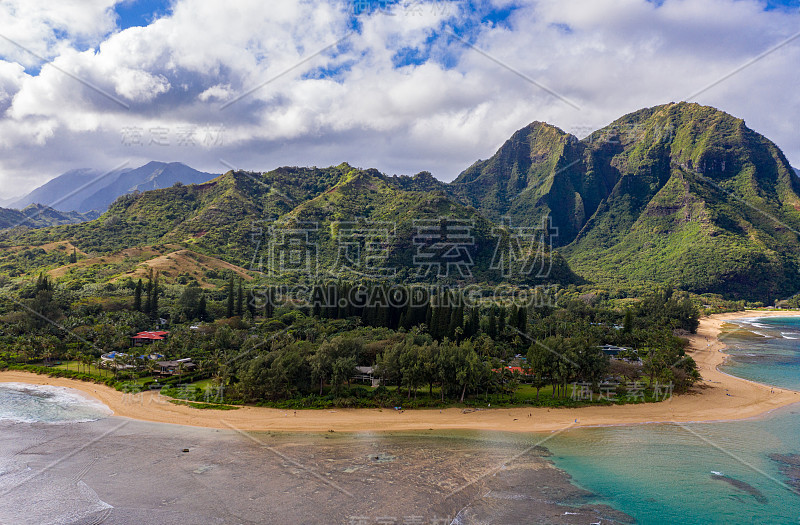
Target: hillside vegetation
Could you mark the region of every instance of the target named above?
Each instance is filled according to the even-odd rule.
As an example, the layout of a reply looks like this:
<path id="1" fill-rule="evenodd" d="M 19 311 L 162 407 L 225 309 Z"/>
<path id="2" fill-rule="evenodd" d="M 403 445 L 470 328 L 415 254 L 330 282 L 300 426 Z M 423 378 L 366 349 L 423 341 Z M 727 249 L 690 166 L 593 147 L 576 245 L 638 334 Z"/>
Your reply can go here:
<path id="1" fill-rule="evenodd" d="M 580 140 L 550 125 L 536 122 L 514 134 L 491 159 L 476 163 L 460 175 L 448 188 L 453 196 L 476 207 L 487 217 L 509 216 L 515 224 L 534 225 L 547 215 L 558 230 L 557 243 L 577 273 L 594 281 L 631 289 L 646 284 L 667 284 L 691 291 L 771 301 L 779 296 L 795 294 L 800 287 L 798 268 L 800 217 L 800 181 L 777 146 L 745 125 L 744 121 L 710 107 L 679 102 L 633 112 Z"/>

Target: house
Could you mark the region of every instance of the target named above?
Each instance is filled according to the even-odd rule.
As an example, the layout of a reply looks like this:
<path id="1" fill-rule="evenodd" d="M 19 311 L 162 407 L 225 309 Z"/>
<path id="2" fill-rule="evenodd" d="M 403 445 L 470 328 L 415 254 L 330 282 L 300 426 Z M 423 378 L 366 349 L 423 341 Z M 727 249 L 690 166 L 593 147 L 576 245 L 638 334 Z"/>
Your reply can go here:
<path id="1" fill-rule="evenodd" d="M 197 365 L 191 362 L 191 358 L 186 358 L 182 359 L 169 361 L 158 361 L 157 364 L 159 367 L 159 373 L 163 375 L 179 375 L 188 372 L 194 371 L 197 367 Z"/>
<path id="2" fill-rule="evenodd" d="M 518 373 L 524 376 L 533 375 L 530 370 L 519 366 L 507 366 L 501 369 L 493 369 L 493 372 L 499 372 L 503 370 L 507 370 L 512 373 Z"/>
<path id="3" fill-rule="evenodd" d="M 156 341 L 160 341 L 165 339 L 169 335 L 169 331 L 142 331 L 131 337 L 132 343 L 135 346 L 140 346 L 144 344 L 150 344 Z"/>
<path id="4" fill-rule="evenodd" d="M 127 356 L 127 354 L 115 351 L 113 351 L 108 353 L 101 355 L 101 360 L 104 361 L 113 361 L 119 357 L 123 357 L 123 358 Z"/>
<path id="5" fill-rule="evenodd" d="M 375 377 L 374 376 L 374 367 L 362 366 L 358 366 L 355 368 L 355 372 L 351 379 L 358 381 L 369 381 L 372 387 L 376 387 L 380 385 L 380 379 Z"/>
<path id="6" fill-rule="evenodd" d="M 122 353 L 117 351 L 114 351 L 101 355 L 101 362 L 105 366 L 109 368 L 113 368 L 118 370 L 131 369 L 135 367 L 129 364 L 125 364 L 121 362 L 122 359 L 128 356 L 128 354 Z M 118 357 L 121 361 L 117 362 Z"/>
<path id="7" fill-rule="evenodd" d="M 608 344 L 597 347 L 605 354 L 612 357 L 616 357 L 620 352 L 631 350 L 629 348 L 621 347 Z"/>

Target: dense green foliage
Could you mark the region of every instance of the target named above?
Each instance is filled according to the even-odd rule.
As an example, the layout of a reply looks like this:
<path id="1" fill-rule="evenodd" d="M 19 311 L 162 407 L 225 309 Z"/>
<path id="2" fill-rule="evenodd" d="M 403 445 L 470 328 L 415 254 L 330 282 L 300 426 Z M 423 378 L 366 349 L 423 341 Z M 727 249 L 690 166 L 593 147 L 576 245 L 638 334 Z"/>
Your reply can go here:
<path id="1" fill-rule="evenodd" d="M 281 168 L 268 173 L 230 172 L 202 185 L 178 185 L 165 189 L 120 197 L 100 219 L 88 223 L 24 232 L 5 232 L 0 240 L 0 246 L 36 245 L 55 239 L 69 239 L 80 251 L 106 255 L 126 248 L 170 243 L 269 274 L 281 273 L 280 280 L 289 281 L 316 276 L 362 276 L 366 270 L 342 266 L 342 236 L 360 228 L 374 237 L 358 234 L 361 246 L 381 245 L 382 253 L 370 259 L 370 277 L 405 282 L 412 280 L 434 281 L 509 282 L 528 285 L 579 282 L 559 253 L 550 251 L 548 243 L 525 245 L 518 260 L 509 261 L 505 272 L 494 265 L 497 247 L 508 248 L 514 233 L 497 227 L 471 208 L 458 203 L 446 195 L 441 184 L 426 173 L 411 177 L 388 177 L 374 170 L 360 170 L 344 164 L 330 168 Z M 439 267 L 423 272 L 414 262 L 419 250 L 420 220 L 438 225 L 447 241 L 448 228 L 464 226 L 466 231 L 462 255 L 463 269 Z M 284 242 L 281 236 L 301 229 L 309 230 L 309 244 L 313 246 L 313 261 L 301 271 L 276 268 L 275 251 L 294 240 L 288 237 Z M 547 272 L 530 271 L 545 267 Z M 527 264 L 527 271 L 517 271 Z"/>
<path id="2" fill-rule="evenodd" d="M 572 267 L 589 280 L 640 291 L 644 287 L 667 284 L 689 291 L 772 302 L 778 297 L 794 294 L 800 289 L 798 266 L 800 218 L 800 182 L 780 150 L 770 141 L 746 127 L 743 121 L 710 107 L 681 103 L 648 108 L 628 115 L 580 140 L 544 123 L 534 123 L 516 133 L 491 159 L 474 164 L 450 184 L 450 193 L 494 219 L 509 215 L 514 225 L 535 226 L 547 215 L 559 232 L 557 240 Z"/>
<path id="3" fill-rule="evenodd" d="M 191 374 L 161 379 L 160 384 L 173 384 L 165 393 L 199 403 L 262 403 L 295 408 L 329 406 L 441 406 L 456 402 L 469 404 L 522 402 L 557 406 L 582 404 L 588 401 L 575 398 L 575 382 L 597 391 L 611 376 L 624 394 L 625 384 L 640 380 L 644 394 L 640 401 L 653 398 L 655 385 L 668 383 L 680 391 L 688 388 L 697 377 L 692 360 L 683 354 L 684 341 L 672 335 L 675 328 L 694 329 L 698 313 L 688 297 L 667 290 L 639 302 L 627 312 L 609 305 L 592 305 L 562 290 L 553 300 L 563 302 L 562 307 L 543 302 L 533 309 L 476 297 L 473 302 L 451 290 L 433 287 L 416 307 L 389 307 L 369 299 L 359 305 L 322 300 L 327 292 L 339 299 L 360 285 L 343 281 L 316 287 L 308 304 L 263 303 L 253 299 L 242 305 L 242 297 L 257 298 L 262 293 L 233 278 L 217 291 L 205 292 L 195 284 L 161 286 L 155 273 L 144 282 L 129 282 L 90 292 L 66 290 L 43 274 L 20 291 L 19 298 L 6 297 L 0 304 L 0 318 L 4 328 L 0 338 L 0 363 L 79 378 L 105 381 L 132 393 L 154 384 L 156 363 L 138 354 L 158 353 L 168 359 L 191 358 L 201 367 Z M 170 337 L 145 349 L 131 349 L 130 336 L 141 329 L 153 329 L 153 319 L 171 318 Z M 618 371 L 598 347 L 601 343 L 630 345 L 629 363 Z M 372 368 L 380 387 L 361 386 L 357 366 Z M 388 291 L 383 285 L 363 287 L 364 298 L 379 298 Z M 125 352 L 114 365 L 98 358 L 109 351 Z M 203 379 L 215 390 L 180 386 Z M 535 395 L 519 396 L 526 388 L 536 388 Z M 511 365 L 523 368 L 524 374 L 507 369 Z M 63 360 L 69 364 L 47 367 Z"/>

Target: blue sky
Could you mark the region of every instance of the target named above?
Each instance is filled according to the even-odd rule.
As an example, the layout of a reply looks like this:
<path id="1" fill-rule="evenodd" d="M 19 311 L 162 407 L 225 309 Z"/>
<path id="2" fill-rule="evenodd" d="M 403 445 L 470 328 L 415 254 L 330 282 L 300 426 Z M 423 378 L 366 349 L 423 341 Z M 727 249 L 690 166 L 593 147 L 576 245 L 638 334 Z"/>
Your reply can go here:
<path id="1" fill-rule="evenodd" d="M 117 27 L 123 30 L 133 26 L 143 27 L 148 25 L 154 20 L 169 13 L 172 2 L 169 0 L 129 0 L 118 4 L 113 8 L 118 17 Z"/>
<path id="2" fill-rule="evenodd" d="M 509 20 L 516 9 L 525 6 L 526 2 L 507 2 L 499 6 L 484 1 L 466 0 L 462 2 L 461 17 L 448 20 L 447 29 L 460 37 L 472 41 L 481 28 L 494 27 L 510 29 Z M 116 30 L 124 30 L 133 27 L 146 27 L 157 19 L 170 14 L 173 0 L 126 0 L 113 6 L 117 17 Z M 433 30 L 423 45 L 403 48 L 397 51 L 392 60 L 396 67 L 419 65 L 429 60 L 435 60 L 446 67 L 455 65 L 455 57 L 448 54 L 431 54 L 434 43 L 444 36 L 440 30 Z M 349 1 L 352 13 L 351 28 L 358 32 L 361 26 L 359 19 L 363 16 L 373 15 L 377 12 L 390 10 L 394 7 L 405 5 L 415 5 L 416 0 L 346 0 L 345 4 Z M 760 0 L 766 10 L 796 11 L 800 9 L 800 0 Z M 318 69 L 306 76 L 315 78 L 334 77 L 348 69 L 348 64 L 339 67 Z M 567 24 L 558 24 L 554 26 L 568 33 L 572 30 Z M 652 3 L 661 6 L 665 0 L 648 0 Z"/>

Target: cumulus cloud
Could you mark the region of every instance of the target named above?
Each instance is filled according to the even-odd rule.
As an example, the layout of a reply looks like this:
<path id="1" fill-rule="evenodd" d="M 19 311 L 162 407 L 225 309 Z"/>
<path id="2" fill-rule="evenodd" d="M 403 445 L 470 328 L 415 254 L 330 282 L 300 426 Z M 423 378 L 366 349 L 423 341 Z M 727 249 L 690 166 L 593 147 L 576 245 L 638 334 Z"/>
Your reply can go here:
<path id="1" fill-rule="evenodd" d="M 112 77 L 115 87 L 116 93 L 131 101 L 144 102 L 148 102 L 160 95 L 167 92 L 171 87 L 169 81 L 162 75 L 154 75 L 142 70 L 137 70 L 125 68 L 115 71 Z"/>
<path id="2" fill-rule="evenodd" d="M 234 93 L 230 85 L 217 84 L 207 89 L 198 95 L 198 99 L 201 101 L 206 102 L 214 100 L 223 101 L 232 97 Z"/>
<path id="3" fill-rule="evenodd" d="M 0 60 L 0 113 L 4 112 L 10 105 L 13 96 L 18 92 L 21 85 L 26 76 L 23 65 L 16 63 Z"/>
<path id="4" fill-rule="evenodd" d="M 61 0 L 54 2 L 35 0 L 0 0 L 0 34 L 0 55 L 15 60 L 26 66 L 35 66 L 40 63 L 41 58 L 51 58 L 70 47 L 91 45 L 115 28 L 115 16 L 111 8 L 120 0 Z"/>
<path id="5" fill-rule="evenodd" d="M 170 14 L 145 26 L 113 31 L 112 0 L 71 4 L 72 11 L 34 9 L 36 2 L 0 0 L 0 21 L 11 20 L 16 28 L 34 24 L 25 44 L 53 60 L 36 72 L 26 71 L 27 59 L 9 47 L 0 48 L 0 178 L 18 194 L 65 170 L 77 167 L 112 167 L 123 161 L 177 160 L 208 171 L 226 171 L 227 165 L 263 171 L 281 165 L 328 165 L 346 161 L 396 174 L 428 170 L 448 180 L 477 159 L 489 157 L 512 132 L 534 120 L 545 120 L 581 136 L 631 110 L 690 97 L 745 118 L 750 126 L 776 141 L 796 164 L 800 164 L 800 147 L 795 138 L 800 101 L 797 91 L 800 38 L 783 46 L 722 82 L 716 81 L 795 34 L 800 15 L 779 10 L 767 11 L 755 0 L 666 0 L 659 5 L 645 0 L 493 1 L 477 9 L 466 2 L 401 2 L 357 14 L 341 2 L 239 0 L 225 3 L 202 0 L 176 0 Z M 19 10 L 28 9 L 32 22 L 23 21 Z"/>

